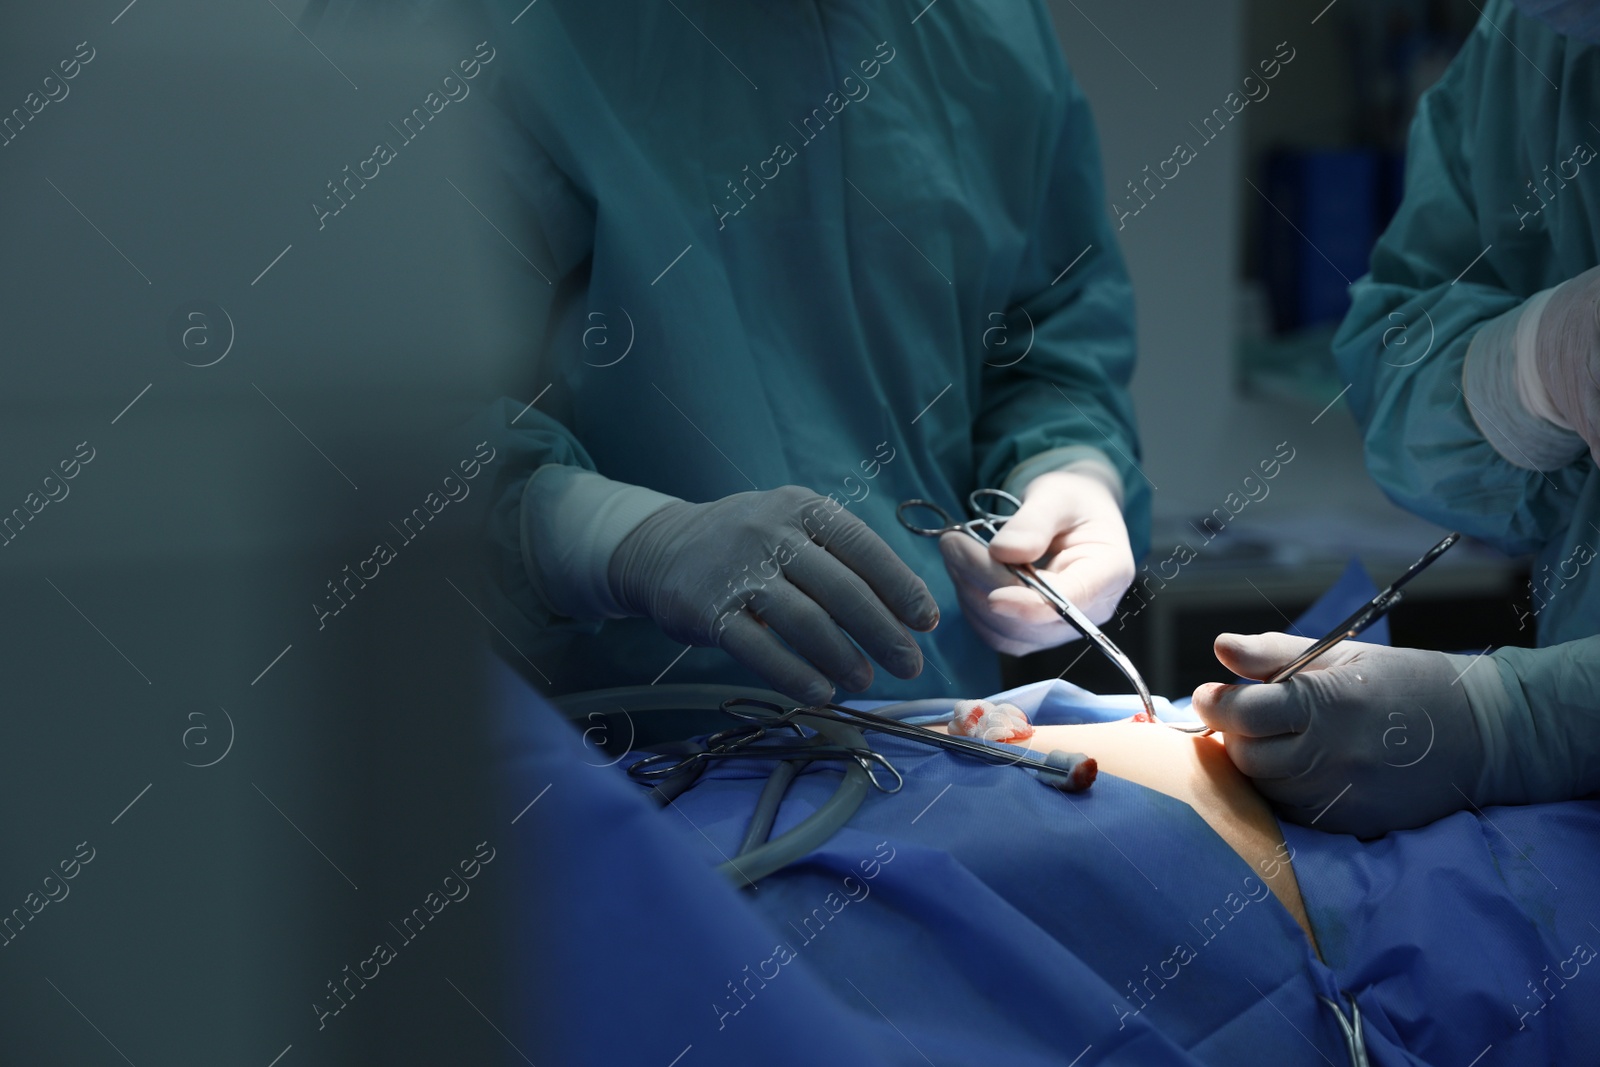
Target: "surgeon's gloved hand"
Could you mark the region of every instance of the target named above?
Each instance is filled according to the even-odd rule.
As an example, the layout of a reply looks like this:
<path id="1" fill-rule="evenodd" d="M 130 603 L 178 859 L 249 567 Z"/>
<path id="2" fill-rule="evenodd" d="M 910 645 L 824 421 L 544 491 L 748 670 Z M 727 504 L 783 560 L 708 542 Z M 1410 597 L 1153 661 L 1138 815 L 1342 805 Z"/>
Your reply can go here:
<path id="1" fill-rule="evenodd" d="M 914 678 L 923 668 L 922 652 L 905 627 L 928 631 L 938 623 L 938 607 L 926 586 L 868 526 L 836 502 L 801 487 L 789 486 L 769 491 L 741 493 L 702 505 L 676 500 L 654 511 L 621 540 L 607 566 L 607 583 L 625 613 L 650 618 L 672 639 L 694 645 L 720 647 L 783 693 L 815 705 L 832 699 L 835 684 L 857 692 L 871 684 L 874 673 L 867 654 L 899 678 Z"/>
<path id="2" fill-rule="evenodd" d="M 1022 493 L 1023 507 L 1003 525 L 987 550 L 965 535 L 945 534 L 939 540 L 940 549 L 967 619 L 988 646 L 1006 654 L 1021 655 L 1069 642 L 1082 636 L 1039 596 L 1006 570 L 1004 564 L 1033 563 L 1041 577 L 1100 625 L 1109 619 L 1136 574 L 1128 533 L 1118 501 L 1103 479 L 1073 471 L 1051 471 L 1033 478 Z"/>
<path id="3" fill-rule="evenodd" d="M 1207 724 L 1224 733 L 1230 759 L 1291 822 L 1365 837 L 1420 826 L 1473 804 L 1508 802 L 1485 773 L 1501 732 L 1498 723 L 1505 699 L 1493 659 L 1348 642 L 1336 646 L 1285 683 L 1248 685 L 1206 683 L 1195 690 L 1193 708 Z M 1310 639 L 1272 633 L 1250 636 L 1221 634 L 1214 643 L 1218 660 L 1241 677 L 1266 679 L 1312 644 Z"/>

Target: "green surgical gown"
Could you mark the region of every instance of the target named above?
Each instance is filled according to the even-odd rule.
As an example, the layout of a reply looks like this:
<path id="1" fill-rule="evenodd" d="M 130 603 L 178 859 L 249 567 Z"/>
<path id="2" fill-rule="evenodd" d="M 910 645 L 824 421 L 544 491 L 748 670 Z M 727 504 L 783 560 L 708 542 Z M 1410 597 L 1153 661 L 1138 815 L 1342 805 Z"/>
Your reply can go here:
<path id="1" fill-rule="evenodd" d="M 998 486 L 1020 462 L 1046 453 L 1094 450 L 1119 470 L 1136 554 L 1146 547 L 1149 506 L 1127 387 L 1134 363 L 1133 295 L 1108 219 L 1091 111 L 1067 70 L 1043 2 L 1010 0 L 750 2 L 746 0 L 546 0 L 517 14 L 518 4 L 497 4 L 482 29 L 495 51 L 484 103 L 508 120 L 500 136 L 519 216 L 491 218 L 504 233 L 530 325 L 526 395 L 499 403 L 490 420 L 502 461 L 490 521 L 498 626 L 519 651 L 508 659 L 553 693 L 650 682 L 760 682 L 716 648 L 683 649 L 645 619 L 575 621 L 541 610 L 525 571 L 516 517 L 523 485 L 541 463 L 571 464 L 696 502 L 796 483 L 845 502 L 929 583 L 943 614 L 936 632 L 918 636 L 928 661 L 920 678 L 902 683 L 880 669 L 869 697 L 974 696 L 998 688 L 998 661 L 964 620 L 934 541 L 902 530 L 894 506 L 908 497 L 928 498 L 957 513 L 973 487 Z"/>
<path id="2" fill-rule="evenodd" d="M 1423 95 L 1409 138 L 1403 203 L 1372 255 L 1370 272 L 1352 286 L 1353 305 L 1333 343 L 1353 411 L 1363 428 L 1368 469 L 1397 505 L 1515 554 L 1535 552 L 1531 596 L 1515 612 L 1522 627 L 1536 627 L 1539 644 L 1555 644 L 1600 632 L 1600 516 L 1600 474 L 1588 453 L 1562 469 L 1541 473 L 1512 465 L 1498 454 L 1475 425 L 1460 388 L 1466 350 L 1478 327 L 1533 295 L 1600 264 L 1600 48 L 1562 37 L 1503 0 L 1490 0 L 1471 37 L 1439 83 Z"/>

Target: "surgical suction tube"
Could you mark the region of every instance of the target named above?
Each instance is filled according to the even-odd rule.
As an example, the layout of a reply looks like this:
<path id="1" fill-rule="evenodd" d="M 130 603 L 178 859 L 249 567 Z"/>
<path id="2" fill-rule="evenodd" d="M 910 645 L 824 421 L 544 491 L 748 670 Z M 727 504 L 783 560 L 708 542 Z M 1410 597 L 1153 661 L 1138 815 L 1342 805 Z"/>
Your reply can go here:
<path id="1" fill-rule="evenodd" d="M 744 855 L 767 841 L 779 809 L 790 785 L 804 768 L 806 760 L 786 760 L 775 767 L 769 776 L 759 796 L 744 837 L 741 841 L 736 855 Z"/>
<path id="2" fill-rule="evenodd" d="M 866 798 L 870 783 L 867 772 L 859 762 L 851 761 L 844 765 L 844 780 L 831 797 L 810 817 L 791 830 L 770 841 L 719 865 L 716 869 L 734 885 L 743 888 L 800 859 L 825 843 L 852 818 Z M 842 747 L 864 749 L 869 747 L 859 729 L 835 721 L 801 715 L 795 717 L 831 742 Z"/>
<path id="3" fill-rule="evenodd" d="M 716 868 L 737 888 L 750 885 L 821 846 L 849 821 L 865 800 L 872 783 L 867 771 L 857 760 L 844 763 L 843 779 L 831 797 L 795 828 Z M 717 710 L 726 699 L 751 696 L 782 703 L 788 699 L 775 692 L 739 686 L 711 684 L 663 685 L 616 688 L 565 695 L 553 701 L 564 717 L 576 724 L 594 713 L 610 714 L 621 710 L 631 720 L 635 713 L 648 722 L 675 717 L 684 709 Z M 797 717 L 834 745 L 870 750 L 861 732 L 848 724 Z"/>

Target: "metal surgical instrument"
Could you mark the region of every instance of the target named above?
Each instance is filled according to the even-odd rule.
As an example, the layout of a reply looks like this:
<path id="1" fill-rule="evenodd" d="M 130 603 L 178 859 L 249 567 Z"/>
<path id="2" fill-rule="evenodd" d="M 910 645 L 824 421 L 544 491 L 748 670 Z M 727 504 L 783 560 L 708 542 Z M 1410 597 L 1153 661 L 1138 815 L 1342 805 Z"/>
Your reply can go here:
<path id="1" fill-rule="evenodd" d="M 1019 510 L 1023 502 L 1003 489 L 981 488 L 973 491 L 968 498 L 969 509 L 975 517 L 967 522 L 958 523 L 939 505 L 925 499 L 910 499 L 898 504 L 896 515 L 904 527 L 921 536 L 938 537 L 947 533 L 964 534 L 986 548 L 1010 516 L 987 510 L 982 503 L 993 500 Z M 1151 721 L 1164 721 L 1157 718 L 1148 687 L 1129 657 L 1073 603 L 1042 579 L 1031 564 L 1005 564 L 1006 569 L 1016 576 L 1023 585 L 1041 595 L 1056 612 L 1111 660 L 1134 687 Z M 919 526 L 908 517 L 908 512 L 918 508 L 924 509 L 937 517 L 941 525 L 937 527 Z M 1203 724 L 1166 723 L 1191 733 L 1205 729 Z"/>
<path id="2" fill-rule="evenodd" d="M 628 775 L 640 784 L 653 785 L 683 776 L 695 779 L 712 762 L 731 759 L 748 759 L 807 763 L 818 760 L 853 761 L 864 770 L 875 787 L 886 793 L 896 792 L 904 785 L 901 775 L 885 757 L 865 746 L 844 745 L 807 738 L 794 720 L 795 712 L 773 718 L 729 713 L 743 721 L 740 725 L 711 735 L 690 751 L 651 754 L 631 764 L 627 770 Z M 775 732 L 774 728 L 789 729 L 795 734 L 790 744 L 756 744 Z M 895 783 L 892 789 L 878 780 L 875 769 L 883 766 Z M 764 701 L 758 701 L 764 707 L 773 706 Z"/>
<path id="3" fill-rule="evenodd" d="M 1389 611 L 1402 597 L 1401 588 L 1435 561 L 1461 538 L 1461 533 L 1451 533 L 1432 547 L 1393 583 L 1379 593 L 1325 636 L 1267 679 L 1268 684 L 1287 681 L 1321 655 L 1343 641 L 1358 635 Z"/>
<path id="4" fill-rule="evenodd" d="M 734 698 L 723 703 L 722 710 L 731 716 L 767 726 L 788 725 L 797 717 L 833 721 L 860 729 L 877 731 L 949 751 L 960 752 L 994 764 L 1019 766 L 1052 785 L 1066 791 L 1078 791 L 1093 781 L 1093 764 L 1081 756 L 1056 750 L 1042 757 L 1024 749 L 1001 746 L 963 736 L 942 733 L 917 725 L 836 704 L 789 708 L 774 702 L 752 698 Z"/>

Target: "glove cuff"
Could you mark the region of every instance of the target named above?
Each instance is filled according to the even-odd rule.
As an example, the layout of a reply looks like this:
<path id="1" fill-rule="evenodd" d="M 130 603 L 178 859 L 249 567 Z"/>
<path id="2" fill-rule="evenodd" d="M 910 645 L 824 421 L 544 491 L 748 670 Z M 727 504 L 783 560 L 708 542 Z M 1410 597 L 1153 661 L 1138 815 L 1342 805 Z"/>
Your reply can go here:
<path id="1" fill-rule="evenodd" d="M 1482 752 L 1482 759 L 1476 779 L 1454 783 L 1478 806 L 1521 802 L 1527 791 L 1519 761 L 1520 750 L 1528 743 L 1518 725 L 1526 721 L 1526 704 L 1518 700 L 1519 690 L 1508 685 L 1501 672 L 1500 665 L 1491 655 L 1450 655 L 1446 656 L 1464 693 Z M 1452 724 L 1434 723 L 1435 731 L 1452 729 Z"/>
<path id="2" fill-rule="evenodd" d="M 1485 793 L 1485 803 L 1538 803 L 1571 800 L 1600 790 L 1600 705 L 1594 697 L 1600 690 L 1600 640 L 1599 636 L 1538 649 L 1506 647 L 1484 658 L 1492 660 L 1506 701 L 1496 717 L 1495 732 L 1500 749 L 1484 784 L 1496 791 Z"/>
<path id="3" fill-rule="evenodd" d="M 1566 466 L 1588 450 L 1583 438 L 1553 419 L 1555 414 L 1537 370 L 1537 331 L 1543 312 L 1555 289 L 1542 291 L 1520 305 L 1484 324 L 1470 342 L 1462 370 L 1462 390 L 1472 419 L 1487 441 L 1508 463 L 1523 469 L 1548 472 Z"/>
<path id="4" fill-rule="evenodd" d="M 1557 412 L 1538 369 L 1538 335 L 1544 313 L 1552 298 L 1562 286 L 1557 286 L 1537 293 L 1525 302 L 1522 315 L 1518 318 L 1515 339 L 1514 375 L 1518 398 L 1526 410 L 1534 416 L 1552 424 L 1561 430 L 1573 432 L 1573 427 Z"/>
<path id="5" fill-rule="evenodd" d="M 524 565 L 535 594 L 553 614 L 579 620 L 622 618 L 629 615 L 614 595 L 607 576 L 611 558 L 622 541 L 649 516 L 679 499 L 646 488 L 618 482 L 576 467 L 550 464 L 538 467 L 524 488 L 520 509 L 521 549 Z"/>
<path id="6" fill-rule="evenodd" d="M 1052 449 L 1029 458 L 1015 466 L 1000 487 L 1018 498 L 1023 497 L 1028 484 L 1042 474 L 1060 471 L 1086 475 L 1103 483 L 1111 493 L 1120 509 L 1124 506 L 1125 494 L 1123 482 L 1116 468 L 1104 453 L 1092 446 L 1074 445 Z"/>

